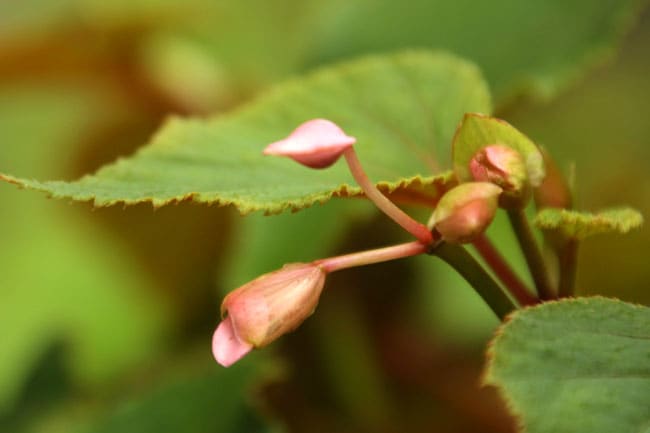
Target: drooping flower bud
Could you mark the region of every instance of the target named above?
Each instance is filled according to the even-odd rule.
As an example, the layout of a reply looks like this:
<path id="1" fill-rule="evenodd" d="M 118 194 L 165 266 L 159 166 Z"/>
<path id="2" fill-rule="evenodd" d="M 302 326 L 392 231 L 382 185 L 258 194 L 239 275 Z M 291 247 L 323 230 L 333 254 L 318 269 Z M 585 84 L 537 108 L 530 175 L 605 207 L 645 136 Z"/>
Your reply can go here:
<path id="1" fill-rule="evenodd" d="M 486 182 L 469 182 L 458 185 L 444 194 L 440 200 L 429 221 L 429 227 L 434 229 L 441 235 L 443 240 L 452 243 L 462 243 L 471 242 L 475 237 L 484 232 L 494 218 L 498 205 L 498 198 L 503 189 L 494 184 Z"/>
<path id="2" fill-rule="evenodd" d="M 262 151 L 266 155 L 274 155 L 287 156 L 302 164 L 311 168 L 326 168 L 335 163 L 345 150 L 355 143 L 356 139 L 345 134 L 341 128 L 331 121 L 323 119 L 313 119 L 302 124 L 297 128 L 285 139 L 270 144 Z"/>
<path id="3" fill-rule="evenodd" d="M 222 366 L 228 366 L 240 359 L 253 348 L 267 345 L 282 335 L 293 330 L 312 314 L 317 304 L 324 285 L 326 274 L 322 267 L 316 264 L 295 263 L 286 265 L 279 270 L 263 275 L 228 294 L 222 303 L 221 310 L 224 318 L 217 328 L 213 336 L 212 347 L 214 357 Z"/>
<path id="4" fill-rule="evenodd" d="M 471 158 L 469 166 L 473 179 L 480 182 L 490 182 L 500 187 L 503 191 L 499 199 L 499 204 L 505 208 L 524 208 L 529 199 L 532 189 L 527 171 L 527 165 L 521 153 L 509 146 L 495 144 L 482 148 Z"/>

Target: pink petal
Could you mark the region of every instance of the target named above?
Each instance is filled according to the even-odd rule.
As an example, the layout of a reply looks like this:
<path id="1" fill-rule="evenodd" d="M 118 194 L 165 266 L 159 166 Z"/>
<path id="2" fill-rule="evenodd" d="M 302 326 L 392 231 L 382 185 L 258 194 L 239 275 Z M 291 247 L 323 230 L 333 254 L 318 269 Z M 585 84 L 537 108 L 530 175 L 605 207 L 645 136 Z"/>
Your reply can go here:
<path id="1" fill-rule="evenodd" d="M 253 346 L 239 339 L 235 333 L 230 319 L 226 317 L 218 326 L 213 336 L 212 343 L 212 350 L 215 360 L 224 367 L 228 367 L 240 359 L 252 350 Z"/>
<path id="2" fill-rule="evenodd" d="M 347 135 L 333 122 L 323 119 L 313 119 L 302 124 L 285 139 L 270 144 L 262 151 L 266 155 L 274 155 L 287 156 L 311 168 L 325 168 L 335 163 L 344 151 L 355 143 L 356 139 Z"/>

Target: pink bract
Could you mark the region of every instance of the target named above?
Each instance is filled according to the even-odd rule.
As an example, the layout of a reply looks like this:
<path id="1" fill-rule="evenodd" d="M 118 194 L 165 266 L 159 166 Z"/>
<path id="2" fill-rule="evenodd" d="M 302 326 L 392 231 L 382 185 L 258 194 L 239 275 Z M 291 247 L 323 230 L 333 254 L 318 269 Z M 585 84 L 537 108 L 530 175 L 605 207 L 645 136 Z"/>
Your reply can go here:
<path id="1" fill-rule="evenodd" d="M 227 317 L 220 323 L 214 333 L 212 341 L 212 350 L 215 360 L 224 367 L 228 367 L 240 359 L 252 350 L 253 346 L 239 339 L 234 330 L 231 320 Z"/>
<path id="2" fill-rule="evenodd" d="M 348 136 L 337 124 L 325 119 L 313 119 L 302 124 L 297 128 L 285 139 L 270 144 L 262 151 L 266 155 L 276 155 L 289 157 L 302 164 L 311 168 L 326 168 L 335 163 L 347 148 L 351 147 L 356 141 L 355 137 Z"/>

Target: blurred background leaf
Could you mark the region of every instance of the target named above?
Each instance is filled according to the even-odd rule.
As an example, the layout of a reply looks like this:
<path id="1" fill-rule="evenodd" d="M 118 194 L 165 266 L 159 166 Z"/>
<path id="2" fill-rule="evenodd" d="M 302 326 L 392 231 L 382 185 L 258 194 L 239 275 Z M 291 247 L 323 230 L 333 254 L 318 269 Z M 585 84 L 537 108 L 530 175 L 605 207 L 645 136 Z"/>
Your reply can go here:
<path id="1" fill-rule="evenodd" d="M 65 206 L 55 205 L 11 190 L 1 189 L 2 215 L 0 234 L 3 246 L 0 250 L 2 301 L 0 305 L 0 336 L 4 353 L 0 361 L 0 407 L 5 409 L 12 404 L 12 397 L 20 387 L 22 379 L 51 340 L 62 339 L 68 342 L 73 375 L 83 382 L 112 379 L 126 367 L 156 352 L 166 325 L 164 304 L 150 294 L 151 280 L 141 273 L 126 245 L 110 237 L 97 227 L 81 224 L 82 218 Z M 98 112 L 94 112 L 93 95 L 83 89 L 14 89 L 3 92 L 0 101 L 0 126 L 5 144 L 0 150 L 3 161 L 9 161 L 35 175 L 54 174 L 67 165 L 72 151 L 69 144 Z M 88 116 L 79 114 L 90 109 Z"/>

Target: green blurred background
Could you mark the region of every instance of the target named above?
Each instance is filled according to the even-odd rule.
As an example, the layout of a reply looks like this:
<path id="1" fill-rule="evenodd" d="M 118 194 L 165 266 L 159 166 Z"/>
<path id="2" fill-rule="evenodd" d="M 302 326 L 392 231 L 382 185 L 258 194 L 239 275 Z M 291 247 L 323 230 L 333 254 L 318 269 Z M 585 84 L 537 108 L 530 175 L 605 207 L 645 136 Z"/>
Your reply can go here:
<path id="1" fill-rule="evenodd" d="M 483 350 L 497 322 L 461 279 L 430 258 L 416 258 L 337 274 L 331 277 L 316 314 L 295 332 L 226 371 L 212 361 L 210 337 L 219 319 L 219 301 L 227 291 L 288 261 L 301 261 L 401 241 L 404 237 L 364 202 L 335 201 L 291 215 L 239 217 L 233 210 L 184 203 L 155 210 L 143 205 L 92 210 L 89 205 L 56 202 L 2 183 L 0 193 L 0 432 L 514 432 L 515 427 L 494 390 L 479 387 Z M 238 106 L 275 83 L 322 65 L 363 54 L 415 47 L 446 49 L 473 60 L 482 68 L 495 96 L 496 113 L 549 149 L 573 180 L 579 208 L 591 210 L 627 203 L 648 215 L 650 208 L 650 78 L 650 15 L 643 2 L 610 0 L 453 2 L 416 0 L 399 5 L 389 1 L 295 0 L 189 1 L 155 0 L 27 0 L 0 2 L 0 172 L 42 179 L 75 179 L 141 147 L 169 114 L 208 116 Z M 645 229 L 626 236 L 605 235 L 587 240 L 580 250 L 579 294 L 602 294 L 648 305 L 650 231 Z M 520 269 L 522 262 L 508 228 L 500 218 L 489 233 Z M 425 219 L 427 210 L 410 209 Z"/>

